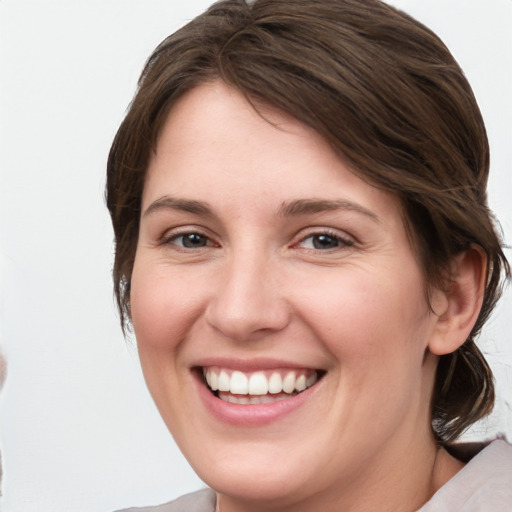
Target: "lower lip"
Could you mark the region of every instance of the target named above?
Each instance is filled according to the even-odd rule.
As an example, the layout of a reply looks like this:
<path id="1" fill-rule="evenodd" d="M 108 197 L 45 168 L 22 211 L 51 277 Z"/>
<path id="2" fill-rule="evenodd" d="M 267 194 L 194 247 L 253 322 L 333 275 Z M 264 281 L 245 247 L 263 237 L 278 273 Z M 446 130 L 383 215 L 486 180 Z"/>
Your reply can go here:
<path id="1" fill-rule="evenodd" d="M 200 398 L 208 411 L 215 419 L 221 422 L 233 425 L 242 426 L 262 426 L 276 421 L 290 414 L 305 404 L 312 396 L 317 388 L 318 382 L 310 388 L 294 396 L 273 403 L 248 405 L 234 404 L 224 401 L 218 398 L 208 389 L 199 376 L 196 376 L 196 383 Z"/>

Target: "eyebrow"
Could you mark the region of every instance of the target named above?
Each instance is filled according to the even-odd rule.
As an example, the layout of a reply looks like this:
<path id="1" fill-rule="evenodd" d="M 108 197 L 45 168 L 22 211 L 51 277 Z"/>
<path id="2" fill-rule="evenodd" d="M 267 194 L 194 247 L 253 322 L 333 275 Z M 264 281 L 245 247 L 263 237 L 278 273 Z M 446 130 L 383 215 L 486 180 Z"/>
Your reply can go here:
<path id="1" fill-rule="evenodd" d="M 143 217 L 145 217 L 159 211 L 168 209 L 182 211 L 199 215 L 210 216 L 214 216 L 213 210 L 207 203 L 193 200 L 174 198 L 167 195 L 156 200 L 152 203 L 149 206 L 143 213 Z"/>
<path id="2" fill-rule="evenodd" d="M 341 210 L 346 210 L 351 211 L 365 215 L 375 222 L 380 223 L 379 217 L 372 211 L 356 203 L 344 199 L 334 200 L 312 199 L 299 199 L 287 203 L 283 203 L 279 211 L 280 215 L 285 217 L 292 216 L 298 216 L 306 214 L 322 213 L 323 212 Z"/>
<path id="3" fill-rule="evenodd" d="M 380 223 L 380 219 L 375 213 L 360 205 L 347 200 L 301 199 L 283 203 L 278 212 L 279 216 L 286 217 L 296 216 L 319 213 L 330 211 L 343 210 L 353 211 L 365 215 L 375 222 Z M 181 211 L 211 217 L 215 216 L 213 209 L 206 202 L 163 196 L 152 203 L 143 213 L 143 217 L 147 216 L 159 211 L 168 209 Z"/>

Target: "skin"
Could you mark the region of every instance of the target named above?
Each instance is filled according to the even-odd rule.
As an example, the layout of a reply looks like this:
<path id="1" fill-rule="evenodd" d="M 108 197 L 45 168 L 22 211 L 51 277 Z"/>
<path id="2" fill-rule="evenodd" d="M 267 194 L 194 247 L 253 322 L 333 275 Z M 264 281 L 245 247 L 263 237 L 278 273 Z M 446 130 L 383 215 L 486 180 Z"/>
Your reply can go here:
<path id="1" fill-rule="evenodd" d="M 405 229 L 398 200 L 359 179 L 319 135 L 296 120 L 269 106 L 262 106 L 258 114 L 239 93 L 220 82 L 203 84 L 182 97 L 171 111 L 150 162 L 143 194 L 141 224 L 131 285 L 131 314 L 146 382 L 165 423 L 199 476 L 218 493 L 221 512 L 248 511 L 416 510 L 463 465 L 435 446 L 430 427 L 430 399 L 438 354 L 449 352 L 465 340 L 479 307 L 483 277 L 481 255 L 476 249 L 454 262 L 452 287 L 432 294 L 433 313 L 425 299 L 425 282 Z M 271 422 L 255 426 L 227 424 L 212 415 L 199 398 L 200 381 L 195 368 L 208 358 L 248 365 L 264 359 L 327 372 L 311 390 L 301 406 Z M 298 212 L 284 206 L 300 200 L 334 201 L 340 208 L 304 208 Z M 183 246 L 185 233 L 197 233 L 195 247 Z"/>

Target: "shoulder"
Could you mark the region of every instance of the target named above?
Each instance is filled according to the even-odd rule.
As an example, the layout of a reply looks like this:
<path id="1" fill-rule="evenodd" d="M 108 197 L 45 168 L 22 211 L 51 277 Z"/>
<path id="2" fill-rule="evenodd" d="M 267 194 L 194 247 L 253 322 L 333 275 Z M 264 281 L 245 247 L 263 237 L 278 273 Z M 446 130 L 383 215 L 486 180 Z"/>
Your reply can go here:
<path id="1" fill-rule="evenodd" d="M 161 505 L 138 508 L 131 508 L 118 511 L 116 512 L 215 512 L 216 502 L 216 494 L 210 489 L 204 489 L 199 491 L 187 494 L 175 500 Z"/>
<path id="2" fill-rule="evenodd" d="M 512 501 L 512 446 L 502 440 L 496 440 L 488 445 L 473 457 L 462 470 L 458 473 L 445 485 L 417 512 L 483 512 L 487 511 L 498 512 L 510 512 Z"/>

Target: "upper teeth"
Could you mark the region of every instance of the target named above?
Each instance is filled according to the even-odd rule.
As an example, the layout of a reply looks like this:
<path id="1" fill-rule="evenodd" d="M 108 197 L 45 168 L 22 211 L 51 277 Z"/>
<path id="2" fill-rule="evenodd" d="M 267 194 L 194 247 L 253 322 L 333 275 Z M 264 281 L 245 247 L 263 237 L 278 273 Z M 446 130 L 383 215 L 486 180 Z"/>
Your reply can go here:
<path id="1" fill-rule="evenodd" d="M 203 373 L 209 387 L 214 391 L 221 391 L 241 395 L 256 395 L 277 394 L 282 392 L 289 393 L 300 392 L 312 386 L 317 380 L 318 376 L 316 371 L 308 370 L 259 371 L 248 374 L 237 370 L 233 371 L 231 370 L 211 367 L 203 369 Z"/>

